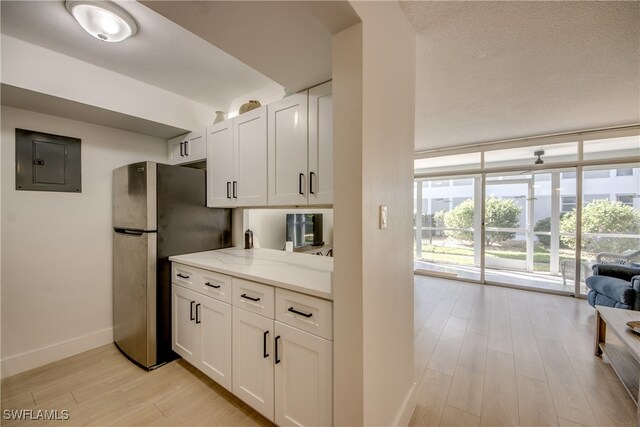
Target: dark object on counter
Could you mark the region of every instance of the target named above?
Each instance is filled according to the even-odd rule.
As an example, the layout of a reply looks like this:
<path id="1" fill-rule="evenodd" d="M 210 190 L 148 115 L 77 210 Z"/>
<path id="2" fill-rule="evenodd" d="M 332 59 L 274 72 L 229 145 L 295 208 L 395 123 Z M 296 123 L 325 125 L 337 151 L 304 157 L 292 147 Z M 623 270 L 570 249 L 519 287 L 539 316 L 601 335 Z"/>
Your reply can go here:
<path id="1" fill-rule="evenodd" d="M 244 249 L 251 249 L 254 247 L 253 236 L 253 232 L 249 229 L 247 229 L 244 234 L 244 243 L 245 241 Z"/>

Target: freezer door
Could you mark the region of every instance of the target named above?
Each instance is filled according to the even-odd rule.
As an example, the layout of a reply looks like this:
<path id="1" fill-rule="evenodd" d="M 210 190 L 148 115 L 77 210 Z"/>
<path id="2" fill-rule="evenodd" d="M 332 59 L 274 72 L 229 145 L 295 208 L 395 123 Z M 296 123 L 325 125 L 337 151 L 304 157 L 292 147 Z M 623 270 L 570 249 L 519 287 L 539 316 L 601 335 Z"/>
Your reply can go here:
<path id="1" fill-rule="evenodd" d="M 139 364 L 148 368 L 156 364 L 157 354 L 156 347 L 156 324 L 157 236 L 156 232 L 148 233 L 128 231 L 124 232 L 113 231 L 113 303 L 114 343 L 128 356 Z"/>
<path id="2" fill-rule="evenodd" d="M 153 162 L 142 162 L 117 168 L 113 172 L 113 228 L 136 230 L 143 230 L 152 231 L 156 230 L 157 188 L 157 165 Z"/>

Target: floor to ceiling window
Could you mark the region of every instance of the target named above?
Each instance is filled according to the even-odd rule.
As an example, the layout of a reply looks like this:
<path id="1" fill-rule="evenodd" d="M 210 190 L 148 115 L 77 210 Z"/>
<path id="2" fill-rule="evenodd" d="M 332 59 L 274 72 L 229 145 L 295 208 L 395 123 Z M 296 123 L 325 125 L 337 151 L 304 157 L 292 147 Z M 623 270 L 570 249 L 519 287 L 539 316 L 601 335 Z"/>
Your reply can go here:
<path id="1" fill-rule="evenodd" d="M 416 272 L 479 282 L 541 289 L 579 295 L 586 293 L 584 281 L 591 273 L 591 266 L 597 262 L 640 262 L 640 139 L 637 128 L 605 132 L 540 139 L 533 145 L 527 141 L 504 144 L 488 144 L 475 151 L 470 147 L 449 152 L 429 153 L 415 160 L 414 211 L 415 252 L 414 263 Z"/>

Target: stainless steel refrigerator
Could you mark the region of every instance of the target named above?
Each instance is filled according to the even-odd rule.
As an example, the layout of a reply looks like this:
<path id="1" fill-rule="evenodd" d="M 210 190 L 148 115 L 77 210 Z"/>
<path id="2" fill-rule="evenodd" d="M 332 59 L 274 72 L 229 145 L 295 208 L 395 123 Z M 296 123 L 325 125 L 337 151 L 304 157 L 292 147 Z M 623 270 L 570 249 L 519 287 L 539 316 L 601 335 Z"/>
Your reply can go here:
<path id="1" fill-rule="evenodd" d="M 174 255 L 222 248 L 231 246 L 231 211 L 227 209 L 211 209 L 206 207 L 205 170 L 148 162 L 142 162 L 121 167 L 113 170 L 113 305 L 114 341 L 118 348 L 133 361 L 150 370 L 177 357 L 171 349 L 171 267 L 167 257 Z"/>

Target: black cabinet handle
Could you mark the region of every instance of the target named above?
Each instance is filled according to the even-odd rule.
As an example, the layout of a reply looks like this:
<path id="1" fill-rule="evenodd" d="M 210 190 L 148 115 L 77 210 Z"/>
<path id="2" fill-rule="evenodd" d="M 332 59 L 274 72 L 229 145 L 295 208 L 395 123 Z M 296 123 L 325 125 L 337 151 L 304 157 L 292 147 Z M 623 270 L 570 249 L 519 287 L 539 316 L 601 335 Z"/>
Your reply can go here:
<path id="1" fill-rule="evenodd" d="M 304 177 L 304 175 L 303 173 L 299 173 L 299 194 L 304 195 L 302 184 L 302 181 Z"/>
<path id="2" fill-rule="evenodd" d="M 200 312 L 199 308 L 201 305 L 202 304 L 198 303 L 195 308 L 196 308 L 196 324 L 197 324 L 201 323 L 200 316 Z"/>
<path id="3" fill-rule="evenodd" d="M 257 297 L 257 298 L 249 296 L 245 294 L 242 294 L 241 297 L 255 302 L 260 301 L 260 297 Z"/>
<path id="4" fill-rule="evenodd" d="M 313 182 L 315 173 L 314 172 L 310 172 L 310 176 L 309 180 L 310 184 L 310 194 L 315 194 L 314 190 L 313 189 Z"/>
<path id="5" fill-rule="evenodd" d="M 188 150 L 188 141 L 185 141 L 184 144 L 184 148 L 185 156 L 188 156 L 189 155 Z"/>
<path id="6" fill-rule="evenodd" d="M 233 198 L 236 199 L 237 199 L 237 181 L 233 181 Z"/>
<path id="7" fill-rule="evenodd" d="M 263 335 L 263 358 L 265 358 L 269 357 L 269 353 L 268 355 L 266 348 L 267 342 L 267 336 L 269 333 L 269 331 L 265 331 Z"/>
<path id="8" fill-rule="evenodd" d="M 206 282 L 205 285 L 213 288 L 217 289 L 221 287 L 220 285 L 211 284 L 210 282 Z"/>
<path id="9" fill-rule="evenodd" d="M 191 301 L 190 304 L 190 319 L 191 321 L 195 320 L 194 313 L 193 315 L 193 310 L 195 302 L 196 301 Z"/>
<path id="10" fill-rule="evenodd" d="M 278 341 L 279 341 L 281 337 L 279 336 L 278 335 L 275 339 L 275 364 L 278 364 L 282 361 L 279 359 L 278 352 Z"/>
<path id="11" fill-rule="evenodd" d="M 230 199 L 231 199 L 231 182 L 227 182 L 227 198 Z"/>
<path id="12" fill-rule="evenodd" d="M 185 279 L 187 279 L 191 276 L 185 275 L 183 275 L 179 273 L 178 272 L 177 277 Z"/>
<path id="13" fill-rule="evenodd" d="M 180 156 L 183 157 L 184 157 L 184 153 L 183 144 L 185 143 L 181 142 L 180 143 Z"/>
<path id="14" fill-rule="evenodd" d="M 303 316 L 307 318 L 309 318 L 314 314 L 310 313 L 305 313 L 297 310 L 292 307 L 291 307 L 287 310 L 290 312 Z"/>

